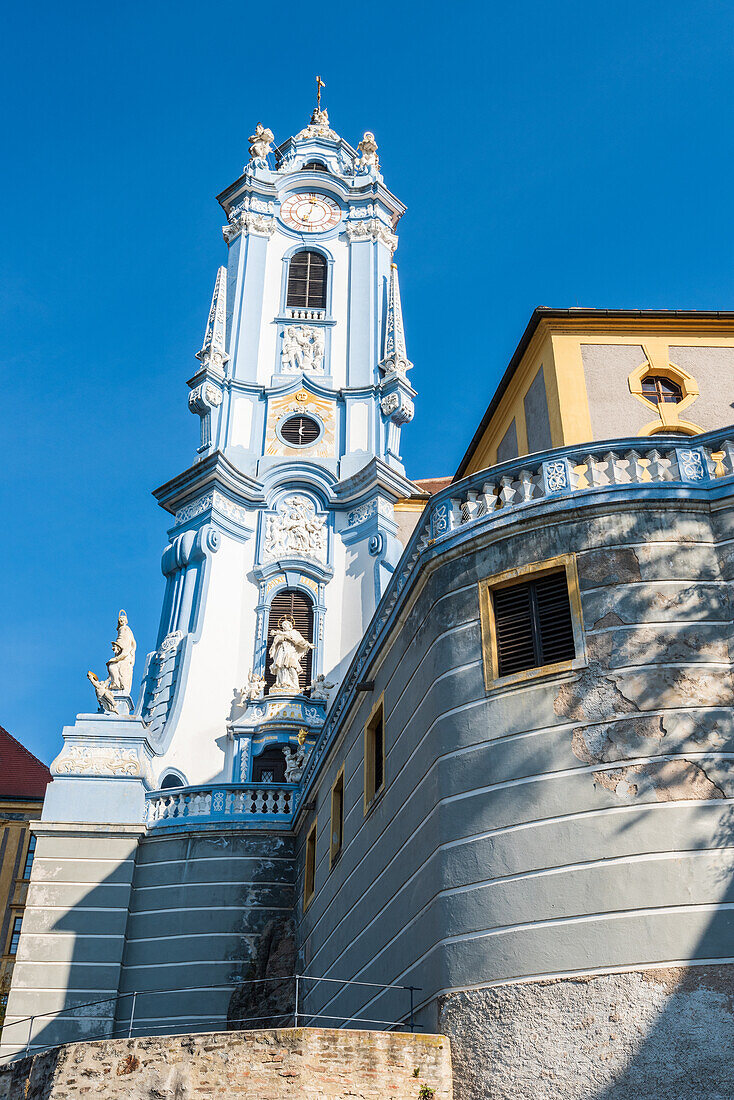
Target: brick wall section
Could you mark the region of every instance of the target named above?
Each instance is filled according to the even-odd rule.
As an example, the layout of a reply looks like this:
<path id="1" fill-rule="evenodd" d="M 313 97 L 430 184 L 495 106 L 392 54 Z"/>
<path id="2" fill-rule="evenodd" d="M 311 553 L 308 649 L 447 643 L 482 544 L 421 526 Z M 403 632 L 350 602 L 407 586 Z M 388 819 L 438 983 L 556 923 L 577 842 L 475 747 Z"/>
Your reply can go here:
<path id="1" fill-rule="evenodd" d="M 224 1097 L 245 1100 L 420 1100 L 422 1086 L 433 1090 L 433 1100 L 452 1100 L 450 1044 L 444 1036 L 346 1030 L 302 1028 L 157 1037 L 72 1044 L 0 1067 L 0 1100 L 78 1100 L 82 1097 L 104 1096 L 104 1100 L 205 1100 Z"/>

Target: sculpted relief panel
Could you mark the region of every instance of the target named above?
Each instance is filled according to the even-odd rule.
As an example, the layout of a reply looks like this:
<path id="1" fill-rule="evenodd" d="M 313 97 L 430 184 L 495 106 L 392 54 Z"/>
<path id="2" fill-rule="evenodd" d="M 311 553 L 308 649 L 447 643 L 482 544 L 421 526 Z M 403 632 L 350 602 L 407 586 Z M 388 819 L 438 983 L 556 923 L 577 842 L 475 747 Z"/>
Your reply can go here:
<path id="1" fill-rule="evenodd" d="M 308 498 L 299 494 L 295 494 L 284 498 L 278 506 L 276 514 L 268 517 L 266 527 L 262 560 L 266 561 L 293 556 L 307 556 L 325 562 L 327 547 L 327 532 L 325 526 L 326 517 L 317 515 L 313 502 Z"/>
<path id="2" fill-rule="evenodd" d="M 304 371 L 322 371 L 324 356 L 324 334 L 322 330 L 311 326 L 288 326 L 283 335 L 281 358 L 281 371 L 285 373 L 292 373 Z"/>

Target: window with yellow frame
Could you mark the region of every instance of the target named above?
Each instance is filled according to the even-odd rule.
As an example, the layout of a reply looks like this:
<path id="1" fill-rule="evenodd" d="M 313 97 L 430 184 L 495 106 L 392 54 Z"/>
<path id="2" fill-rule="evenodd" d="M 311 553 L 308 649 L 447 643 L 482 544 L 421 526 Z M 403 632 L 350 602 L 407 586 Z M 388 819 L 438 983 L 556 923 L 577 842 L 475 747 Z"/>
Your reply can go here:
<path id="1" fill-rule="evenodd" d="M 332 787 L 331 792 L 330 853 L 330 870 L 334 865 L 341 853 L 343 843 L 344 819 L 344 766 L 342 766 Z"/>
<path id="2" fill-rule="evenodd" d="M 306 837 L 304 875 L 304 885 L 303 908 L 305 912 L 313 898 L 315 891 L 316 852 L 317 830 L 317 819 L 314 819 Z"/>
<path id="3" fill-rule="evenodd" d="M 587 663 L 580 596 L 575 554 L 564 554 L 547 560 L 504 571 L 482 579 L 479 583 L 480 618 L 485 685 L 487 691 L 585 667 Z"/>
<path id="4" fill-rule="evenodd" d="M 628 378 L 629 389 L 633 396 L 647 408 L 657 414 L 657 418 L 644 425 L 638 435 L 646 436 L 667 432 L 693 435 L 701 433 L 703 429 L 691 421 L 681 419 L 681 414 L 695 402 L 699 396 L 698 384 L 692 375 L 672 363 L 660 361 L 663 356 L 651 354 L 643 347 L 647 360 L 633 371 Z"/>
<path id="5" fill-rule="evenodd" d="M 383 694 L 373 708 L 364 729 L 364 813 L 366 814 L 384 789 L 385 783 L 384 695 Z"/>

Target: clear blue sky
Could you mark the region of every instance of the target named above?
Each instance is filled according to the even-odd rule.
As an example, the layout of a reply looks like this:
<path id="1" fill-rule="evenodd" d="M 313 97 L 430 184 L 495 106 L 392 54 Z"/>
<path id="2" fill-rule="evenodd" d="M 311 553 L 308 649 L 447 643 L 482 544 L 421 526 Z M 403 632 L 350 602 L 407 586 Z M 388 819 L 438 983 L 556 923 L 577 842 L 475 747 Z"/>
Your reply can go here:
<path id="1" fill-rule="evenodd" d="M 367 127 L 376 133 L 386 182 L 407 205 L 398 253 L 413 384 L 419 392 L 414 422 L 403 432 L 407 471 L 416 478 L 453 472 L 535 305 L 733 309 L 734 7 L 725 1 L 609 2 L 295 4 L 259 5 L 128 0 L 121 4 L 41 2 L 7 5 L 0 29 L 4 109 L 0 190 L 4 400 L 0 630 L 0 722 L 47 762 L 60 749 L 60 728 L 94 703 L 85 670 L 103 672 L 119 606 L 125 606 L 138 639 L 137 688 L 145 652 L 154 645 L 163 587 L 159 564 L 167 523 L 149 492 L 191 463 L 199 424 L 186 408 L 186 381 L 201 343 L 216 267 L 226 259 L 216 194 L 240 174 L 253 126 L 260 119 L 282 140 L 307 123 L 315 73 L 323 74 L 332 126 L 354 144 Z"/>

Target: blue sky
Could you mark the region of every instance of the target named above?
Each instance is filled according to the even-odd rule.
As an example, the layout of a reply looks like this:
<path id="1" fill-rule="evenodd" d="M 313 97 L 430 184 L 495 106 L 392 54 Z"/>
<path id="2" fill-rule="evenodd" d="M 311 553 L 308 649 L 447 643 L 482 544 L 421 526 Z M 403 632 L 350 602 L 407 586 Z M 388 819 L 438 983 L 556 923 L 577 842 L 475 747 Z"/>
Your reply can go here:
<path id="1" fill-rule="evenodd" d="M 535 305 L 731 309 L 734 305 L 732 234 L 734 9 L 729 2 L 415 3 L 245 5 L 223 2 L 38 3 L 6 6 L 0 29 L 3 91 L 0 270 L 4 373 L 0 651 L 0 722 L 47 762 L 59 751 L 61 726 L 94 705 L 85 670 L 103 671 L 119 607 L 126 607 L 139 642 L 136 686 L 146 653 L 154 644 L 163 586 L 159 565 L 167 524 L 149 492 L 190 464 L 199 424 L 186 408 L 186 384 L 201 342 L 216 268 L 226 258 L 215 195 L 240 174 L 253 126 L 260 119 L 282 140 L 307 122 L 317 71 L 326 79 L 325 101 L 334 128 L 354 144 L 367 127 L 376 133 L 386 182 L 407 205 L 397 254 L 417 405 L 414 422 L 403 432 L 405 462 L 412 477 L 452 474 Z"/>

